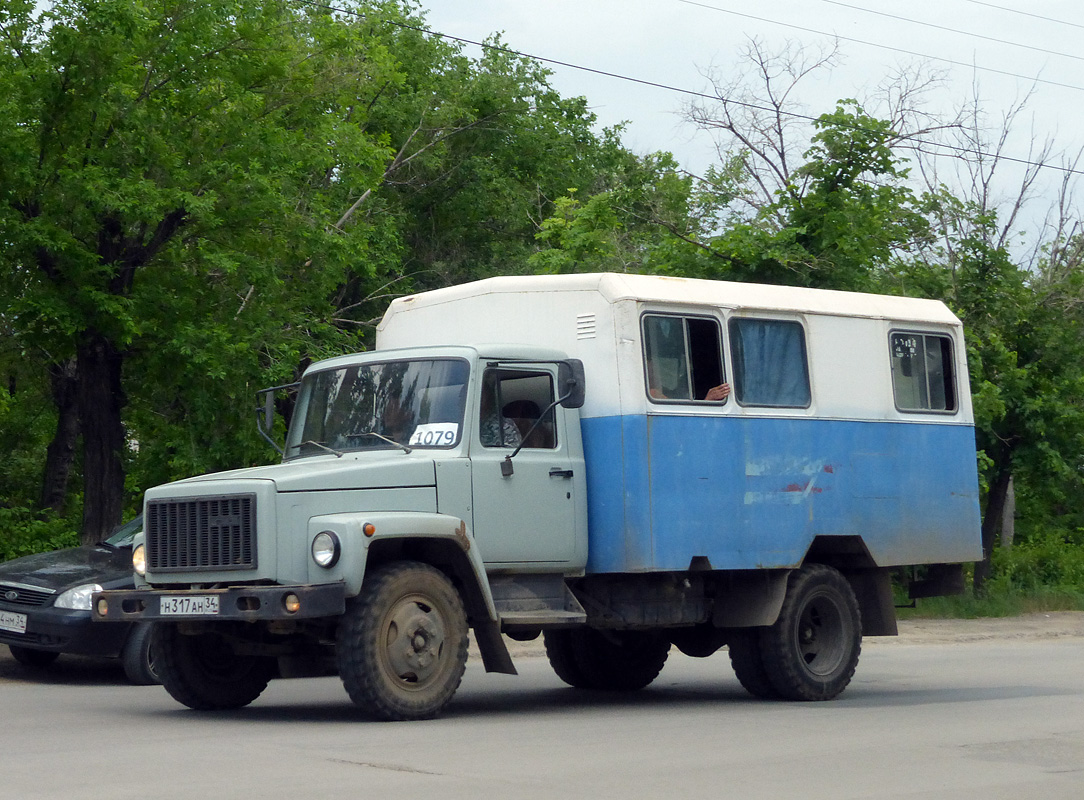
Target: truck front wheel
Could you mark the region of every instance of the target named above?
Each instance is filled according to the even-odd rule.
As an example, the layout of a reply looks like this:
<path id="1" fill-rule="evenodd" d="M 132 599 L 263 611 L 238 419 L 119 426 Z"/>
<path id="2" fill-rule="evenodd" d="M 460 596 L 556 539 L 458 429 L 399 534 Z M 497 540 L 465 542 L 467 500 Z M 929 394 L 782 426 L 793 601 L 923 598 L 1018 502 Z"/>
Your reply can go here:
<path id="1" fill-rule="evenodd" d="M 209 632 L 193 635 L 182 634 L 176 624 L 162 624 L 157 627 L 155 644 L 157 649 L 155 665 L 157 676 L 170 695 L 180 703 L 196 710 L 219 710 L 240 708 L 254 701 L 266 688 L 275 670 L 275 660 L 260 656 L 236 654 L 229 640 L 217 633 Z"/>
<path id="2" fill-rule="evenodd" d="M 845 577 L 834 568 L 819 564 L 812 564 L 791 573 L 784 602 L 777 621 L 760 633 L 760 645 L 765 673 L 781 698 L 795 700 L 829 700 L 840 694 L 849 683 L 856 669 L 861 645 L 861 624 L 859 608 L 854 593 Z"/>
<path id="3" fill-rule="evenodd" d="M 372 717 L 383 720 L 404 720 L 427 719 L 437 716 L 451 700 L 463 676 L 467 659 L 468 627 L 462 600 L 449 579 L 437 569 L 420 562 L 399 562 L 382 567 L 365 578 L 361 593 L 349 606 L 340 623 L 337 644 L 340 676 L 352 701 Z"/>

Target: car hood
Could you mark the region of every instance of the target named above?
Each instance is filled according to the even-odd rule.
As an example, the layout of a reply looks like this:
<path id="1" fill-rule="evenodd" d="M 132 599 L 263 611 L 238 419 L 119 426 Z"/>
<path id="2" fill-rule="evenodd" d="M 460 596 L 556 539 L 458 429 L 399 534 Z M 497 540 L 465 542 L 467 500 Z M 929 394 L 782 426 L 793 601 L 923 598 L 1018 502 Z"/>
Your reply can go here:
<path id="1" fill-rule="evenodd" d="M 15 583 L 61 591 L 70 587 L 88 583 L 98 583 L 108 588 L 107 584 L 123 583 L 132 580 L 131 548 L 126 547 L 113 550 L 96 546 L 83 546 L 22 557 L 0 564 L 0 583 Z"/>

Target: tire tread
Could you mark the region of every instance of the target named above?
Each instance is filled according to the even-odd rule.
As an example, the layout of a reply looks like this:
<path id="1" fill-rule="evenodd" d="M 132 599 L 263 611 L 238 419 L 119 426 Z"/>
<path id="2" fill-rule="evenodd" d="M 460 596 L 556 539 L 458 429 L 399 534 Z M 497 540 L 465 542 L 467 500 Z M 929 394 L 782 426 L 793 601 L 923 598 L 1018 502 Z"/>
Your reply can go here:
<path id="1" fill-rule="evenodd" d="M 855 594 L 845 577 L 835 568 L 821 564 L 810 564 L 793 572 L 789 577 L 786 596 L 776 622 L 761 634 L 761 653 L 767 677 L 779 696 L 785 699 L 804 701 L 821 701 L 833 699 L 845 689 L 855 672 L 861 649 L 861 618 Z M 818 590 L 832 596 L 848 628 L 841 633 L 846 652 L 839 668 L 827 677 L 816 676 L 806 669 L 797 653 L 792 633 L 796 622 L 810 594 Z"/>

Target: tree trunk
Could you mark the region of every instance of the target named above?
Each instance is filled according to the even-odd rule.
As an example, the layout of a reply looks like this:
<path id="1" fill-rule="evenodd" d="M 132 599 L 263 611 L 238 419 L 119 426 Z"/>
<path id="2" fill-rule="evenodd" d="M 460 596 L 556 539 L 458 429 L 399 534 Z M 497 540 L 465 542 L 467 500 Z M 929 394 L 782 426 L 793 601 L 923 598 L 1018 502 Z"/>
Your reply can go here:
<path id="1" fill-rule="evenodd" d="M 1012 477 L 1011 466 L 1011 453 L 998 465 L 988 493 L 986 507 L 982 522 L 981 535 L 983 551 L 983 560 L 975 564 L 974 579 L 974 592 L 977 596 L 984 591 L 985 585 L 991 574 L 991 560 L 1004 512 L 1007 494 Z"/>
<path id="2" fill-rule="evenodd" d="M 122 519 L 125 478 L 122 458 L 125 438 L 121 412 L 125 402 L 121 382 L 123 356 L 111 341 L 95 330 L 84 332 L 77 356 L 79 402 L 84 448 L 84 498 L 82 540 L 86 545 L 101 541 L 120 523 Z"/>
<path id="3" fill-rule="evenodd" d="M 1006 550 L 1011 549 L 1014 540 L 1015 526 L 1015 513 L 1016 505 L 1015 501 L 1014 480 L 1010 476 L 1002 518 L 1000 538 L 1001 547 Z"/>
<path id="4" fill-rule="evenodd" d="M 71 469 L 74 461 L 79 430 L 78 387 L 76 364 L 73 359 L 64 363 L 50 366 L 51 393 L 57 413 L 57 423 L 54 436 L 47 449 L 40 501 L 41 509 L 51 509 L 59 515 L 64 514 Z"/>

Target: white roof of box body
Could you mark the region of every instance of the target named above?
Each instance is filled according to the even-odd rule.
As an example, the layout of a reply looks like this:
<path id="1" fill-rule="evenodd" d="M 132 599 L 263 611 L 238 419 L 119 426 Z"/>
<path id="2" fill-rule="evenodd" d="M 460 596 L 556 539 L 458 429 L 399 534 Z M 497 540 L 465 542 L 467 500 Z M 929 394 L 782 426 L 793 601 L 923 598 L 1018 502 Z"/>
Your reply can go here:
<path id="1" fill-rule="evenodd" d="M 971 411 L 960 322 L 941 301 L 724 281 L 606 273 L 569 275 L 497 277 L 404 297 L 393 301 L 378 328 L 377 349 L 459 344 L 477 347 L 523 344 L 551 347 L 583 360 L 589 372 L 585 417 L 651 413 L 679 413 L 827 417 L 868 420 L 908 418 L 893 406 L 887 335 L 892 328 L 921 328 L 950 333 L 955 343 L 957 386 L 961 403 L 960 413 L 937 417 L 936 421 L 971 424 Z M 802 409 L 699 405 L 694 409 L 651 403 L 646 392 L 639 315 L 646 309 L 705 314 L 714 309 L 723 316 L 774 315 L 801 317 L 807 330 L 813 405 Z"/>
<path id="2" fill-rule="evenodd" d="M 635 274 L 598 273 L 590 274 L 496 277 L 404 297 L 393 301 L 378 329 L 394 314 L 409 307 L 432 306 L 482 295 L 545 292 L 597 292 L 609 303 L 625 300 L 775 311 L 801 312 L 904 321 L 911 320 L 957 326 L 960 322 L 942 302 L 935 300 L 783 286 Z"/>

